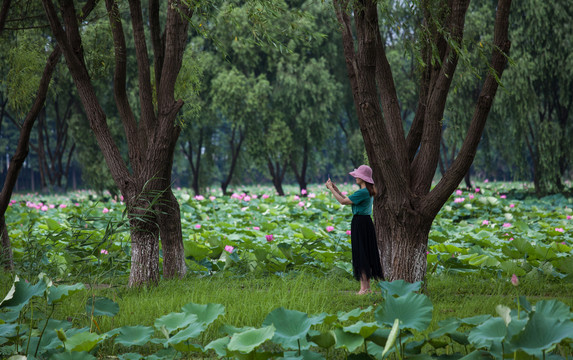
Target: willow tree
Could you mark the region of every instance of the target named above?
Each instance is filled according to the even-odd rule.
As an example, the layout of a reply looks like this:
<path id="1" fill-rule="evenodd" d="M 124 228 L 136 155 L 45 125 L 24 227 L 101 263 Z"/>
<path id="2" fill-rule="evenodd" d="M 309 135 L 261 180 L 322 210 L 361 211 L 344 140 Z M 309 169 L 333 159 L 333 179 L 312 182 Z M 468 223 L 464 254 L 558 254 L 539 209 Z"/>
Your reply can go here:
<path id="1" fill-rule="evenodd" d="M 510 43 L 508 39 L 509 12 L 511 0 L 501 0 L 497 2 L 495 19 L 491 19 L 494 34 L 491 57 L 473 113 L 466 114 L 471 119 L 465 139 L 454 161 L 436 185 L 431 187 L 439 159 L 443 114 L 454 74 L 464 47 L 464 26 L 469 0 L 420 1 L 410 8 L 422 17 L 417 32 L 419 44 L 413 51 L 421 66 L 418 80 L 418 103 L 413 121 L 407 133 L 404 128 L 400 105 L 379 24 L 380 13 L 391 12 L 392 5 L 379 10 L 379 2 L 374 0 L 334 0 L 335 11 L 342 30 L 342 39 L 347 68 L 358 118 L 368 157 L 379 192 L 374 205 L 374 217 L 385 277 L 389 280 L 402 279 L 412 282 L 422 280 L 426 273 L 426 254 L 429 231 L 436 215 L 463 178 L 471 165 L 506 64 Z"/>

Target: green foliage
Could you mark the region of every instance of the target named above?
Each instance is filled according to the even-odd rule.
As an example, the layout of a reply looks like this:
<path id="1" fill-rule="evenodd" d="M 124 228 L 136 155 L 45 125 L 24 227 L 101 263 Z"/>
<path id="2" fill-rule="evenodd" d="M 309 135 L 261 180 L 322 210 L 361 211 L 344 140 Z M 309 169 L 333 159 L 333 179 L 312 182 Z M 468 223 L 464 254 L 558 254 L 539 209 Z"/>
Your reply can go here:
<path id="1" fill-rule="evenodd" d="M 523 298 L 519 299 L 525 305 L 514 310 L 498 305 L 500 317 L 478 316 L 463 319 L 449 318 L 440 322 L 438 329 L 428 334 L 432 305 L 426 295 L 408 292 L 413 288 L 407 283 L 381 284 L 386 288 L 394 288 L 401 296 L 387 296 L 374 312 L 377 322 L 364 322 L 362 316 L 371 316 L 372 306 L 363 311 L 355 309 L 356 316 L 350 317 L 345 313 L 311 316 L 303 312 L 278 308 L 268 314 L 260 327 L 252 326 L 237 328 L 227 325 L 221 326 L 228 335 L 210 341 L 206 344 L 194 343 L 225 310 L 223 306 L 215 304 L 203 305 L 192 303 L 183 306 L 182 312 L 166 314 L 155 321 L 155 328 L 148 326 L 124 326 L 104 332 L 93 332 L 73 327 L 70 322 L 51 319 L 54 305 L 46 304 L 46 298 L 52 292 L 63 294 L 62 301 L 71 295 L 67 291 L 63 291 L 43 275 L 36 284 L 22 283 L 17 277 L 12 288 L 0 305 L 3 322 L 0 326 L 3 354 L 61 358 L 84 358 L 95 355 L 95 348 L 108 342 L 118 345 L 113 352 L 133 356 L 139 350 L 154 348 L 154 358 L 172 358 L 174 353 L 205 356 L 213 355 L 235 358 L 259 358 L 297 356 L 308 358 L 322 358 L 323 351 L 328 355 L 331 348 L 340 349 L 355 356 L 384 356 L 394 352 L 399 358 L 421 355 L 422 346 L 428 346 L 424 356 L 437 355 L 440 349 L 459 343 L 466 346 L 463 353 L 456 353 L 457 356 L 473 356 L 478 354 L 499 357 L 527 354 L 541 359 L 547 354 L 563 355 L 569 351 L 573 332 L 573 314 L 565 304 L 555 300 L 541 300 L 533 307 Z M 210 309 L 209 321 L 200 320 L 194 312 L 203 308 Z M 47 306 L 53 307 L 47 316 L 39 310 Z M 409 329 L 416 330 L 424 336 L 415 338 Z M 80 291 L 83 285 L 71 285 Z M 161 347 L 174 350 L 167 353 Z M 390 323 L 384 319 L 394 319 Z"/>

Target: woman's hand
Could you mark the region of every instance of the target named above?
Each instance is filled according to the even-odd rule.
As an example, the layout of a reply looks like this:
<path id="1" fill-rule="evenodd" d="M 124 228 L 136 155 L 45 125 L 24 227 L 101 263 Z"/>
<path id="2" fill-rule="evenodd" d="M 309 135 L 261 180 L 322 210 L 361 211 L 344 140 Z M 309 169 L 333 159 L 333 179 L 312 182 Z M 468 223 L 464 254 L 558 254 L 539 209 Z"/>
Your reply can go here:
<path id="1" fill-rule="evenodd" d="M 333 186 L 333 184 L 330 178 L 329 178 L 326 183 L 326 185 L 327 189 L 332 190 Z"/>

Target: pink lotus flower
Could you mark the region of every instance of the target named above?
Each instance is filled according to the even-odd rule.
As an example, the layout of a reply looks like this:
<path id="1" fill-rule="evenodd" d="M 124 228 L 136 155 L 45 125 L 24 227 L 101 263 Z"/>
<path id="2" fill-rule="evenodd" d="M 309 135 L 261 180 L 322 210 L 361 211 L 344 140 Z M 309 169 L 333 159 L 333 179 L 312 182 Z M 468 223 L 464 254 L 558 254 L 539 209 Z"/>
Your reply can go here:
<path id="1" fill-rule="evenodd" d="M 515 239 L 512 237 L 508 239 L 510 240 L 508 241 L 513 241 Z"/>
<path id="2" fill-rule="evenodd" d="M 196 224 L 195 227 L 196 229 L 200 229 L 201 228 L 201 224 Z"/>
<path id="3" fill-rule="evenodd" d="M 510 223 L 505 223 L 502 225 L 504 228 L 508 228 L 512 226 L 512 224 Z"/>
<path id="4" fill-rule="evenodd" d="M 197 195 L 193 198 L 195 198 L 195 200 L 202 201 L 205 199 L 204 196 L 200 195 Z"/>
<path id="5" fill-rule="evenodd" d="M 478 193 L 480 192 L 480 188 L 475 188 L 475 192 Z"/>
<path id="6" fill-rule="evenodd" d="M 265 199 L 269 198 L 269 195 L 265 194 L 264 195 L 263 193 L 262 198 Z"/>
<path id="7" fill-rule="evenodd" d="M 455 191 L 456 195 L 462 195 L 463 193 L 463 191 L 459 189 Z"/>
<path id="8" fill-rule="evenodd" d="M 484 183 L 488 183 L 489 181 L 490 180 L 486 179 L 485 178 Z"/>
<path id="9" fill-rule="evenodd" d="M 48 206 L 44 205 L 42 206 L 41 206 L 40 210 L 43 211 L 47 211 L 49 209 Z"/>
<path id="10" fill-rule="evenodd" d="M 258 231 L 259 229 L 260 231 L 260 227 L 256 226 L 254 226 L 253 229 L 254 230 Z"/>
<path id="11" fill-rule="evenodd" d="M 327 232 L 330 232 L 334 230 L 334 227 L 332 226 L 327 226 L 326 229 Z"/>
<path id="12" fill-rule="evenodd" d="M 267 235 L 265 235 L 265 237 L 267 241 L 268 242 L 272 242 L 274 239 L 273 235 L 271 234 Z"/>
<path id="13" fill-rule="evenodd" d="M 487 220 L 483 220 L 482 223 L 482 225 L 489 225 L 489 221 Z"/>
<path id="14" fill-rule="evenodd" d="M 508 197 L 505 195 L 500 195 L 501 200 L 502 199 L 506 199 Z"/>
<path id="15" fill-rule="evenodd" d="M 242 207 L 241 210 L 243 212 L 247 210 L 248 209 L 248 205 L 247 207 Z"/>
<path id="16" fill-rule="evenodd" d="M 104 207 L 102 211 L 103 214 L 104 212 L 104 214 L 109 212 L 109 209 L 105 207 Z"/>
<path id="17" fill-rule="evenodd" d="M 514 204 L 510 204 L 509 206 L 510 208 L 514 208 L 516 206 Z"/>
<path id="18" fill-rule="evenodd" d="M 226 251 L 230 253 L 232 253 L 234 249 L 234 247 L 229 245 L 226 245 L 224 249 Z"/>
<path id="19" fill-rule="evenodd" d="M 67 205 L 65 204 L 61 204 L 60 203 L 59 208 L 63 209 L 67 207 Z"/>
<path id="20" fill-rule="evenodd" d="M 101 249 L 100 253 L 106 255 L 108 254 L 108 251 L 105 249 Z"/>
<path id="21" fill-rule="evenodd" d="M 470 200 L 474 199 L 475 196 L 473 194 L 469 194 L 468 196 Z"/>
<path id="22" fill-rule="evenodd" d="M 567 220 L 571 220 L 572 218 L 572 216 L 571 215 L 567 215 L 566 218 Z"/>
<path id="23" fill-rule="evenodd" d="M 300 200 L 300 197 L 298 195 L 294 195 L 294 200 L 296 201 Z"/>
<path id="24" fill-rule="evenodd" d="M 243 200 L 248 202 L 251 201 L 251 197 L 247 195 L 247 196 L 244 197 Z"/>
<path id="25" fill-rule="evenodd" d="M 518 286 L 519 282 L 518 278 L 514 273 L 511 278 L 511 282 L 514 286 Z"/>
<path id="26" fill-rule="evenodd" d="M 344 196 L 345 196 L 349 193 L 347 191 L 343 191 L 342 194 Z"/>
<path id="27" fill-rule="evenodd" d="M 564 229 L 562 228 L 555 228 L 555 231 L 563 233 L 564 231 Z"/>
<path id="28" fill-rule="evenodd" d="M 298 206 L 303 207 L 305 206 L 305 203 L 301 201 L 298 203 Z"/>
<path id="29" fill-rule="evenodd" d="M 306 195 L 307 194 L 307 190 L 306 189 L 302 189 L 301 192 L 302 195 Z"/>
<path id="30" fill-rule="evenodd" d="M 252 199 L 257 199 L 258 197 L 258 195 L 254 194 L 250 197 L 252 197 Z"/>
<path id="31" fill-rule="evenodd" d="M 346 233 L 346 234 L 350 236 L 351 234 L 351 230 L 347 230 Z"/>
<path id="32" fill-rule="evenodd" d="M 212 201 L 213 201 L 217 198 L 215 196 L 211 196 L 208 198 Z"/>
<path id="33" fill-rule="evenodd" d="M 315 198 L 316 196 L 316 194 L 314 193 L 309 193 L 308 196 L 310 198 Z"/>
<path id="34" fill-rule="evenodd" d="M 463 198 L 458 197 L 456 198 L 454 198 L 454 203 L 460 203 L 465 201 L 465 198 L 461 197 Z"/>

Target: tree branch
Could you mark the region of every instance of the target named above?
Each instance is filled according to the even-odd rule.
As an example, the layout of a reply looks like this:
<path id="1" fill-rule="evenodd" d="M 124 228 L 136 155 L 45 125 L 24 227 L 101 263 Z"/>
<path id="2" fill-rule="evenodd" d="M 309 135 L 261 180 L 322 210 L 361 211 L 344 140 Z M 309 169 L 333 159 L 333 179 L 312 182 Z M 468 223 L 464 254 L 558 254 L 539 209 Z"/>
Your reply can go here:
<path id="1" fill-rule="evenodd" d="M 435 187 L 426 197 L 424 202 L 425 206 L 424 213 L 429 214 L 436 214 L 466 174 L 472 163 L 491 107 L 504 70 L 506 66 L 510 45 L 508 37 L 509 19 L 511 0 L 498 0 L 494 32 L 494 47 L 491 58 L 490 69 L 484 83 L 465 139 L 458 155 L 450 168 Z"/>
<path id="2" fill-rule="evenodd" d="M 114 83 L 114 97 L 117 107 L 124 129 L 128 146 L 130 160 L 135 172 L 138 172 L 142 165 L 141 150 L 142 145 L 138 138 L 138 130 L 136 120 L 132 109 L 129 103 L 126 87 L 127 66 L 126 53 L 127 51 L 125 38 L 119 10 L 115 0 L 107 0 L 105 1 L 114 43 L 115 60 Z"/>
<path id="3" fill-rule="evenodd" d="M 440 70 L 433 85 L 431 85 L 425 115 L 423 133 L 419 151 L 412 164 L 412 189 L 419 195 L 425 194 L 430 190 L 431 184 L 439 158 L 441 133 L 442 129 L 442 121 L 447 98 L 453 77 L 456 69 L 459 56 L 451 43 L 448 43 L 445 52 Z M 469 3 L 469 0 L 457 0 L 453 2 L 449 27 L 451 35 L 451 41 L 457 44 L 461 44 L 463 37 L 463 33 L 465 18 Z"/>

